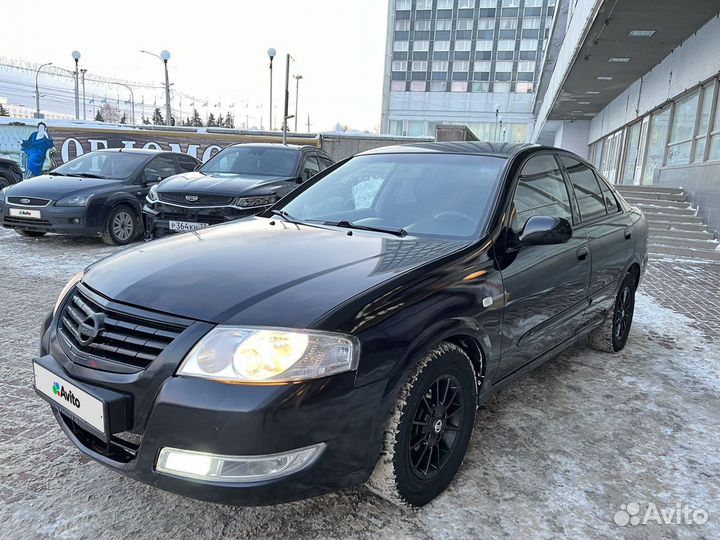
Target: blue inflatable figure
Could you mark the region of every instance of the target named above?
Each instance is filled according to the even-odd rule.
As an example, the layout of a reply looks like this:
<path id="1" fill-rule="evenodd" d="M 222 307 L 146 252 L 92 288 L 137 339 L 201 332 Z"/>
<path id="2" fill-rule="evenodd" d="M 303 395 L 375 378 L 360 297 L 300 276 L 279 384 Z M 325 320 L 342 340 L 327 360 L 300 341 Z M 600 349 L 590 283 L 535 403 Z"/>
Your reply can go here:
<path id="1" fill-rule="evenodd" d="M 54 143 L 47 131 L 47 125 L 43 122 L 39 122 L 37 131 L 33 132 L 27 139 L 21 142 L 21 148 L 27 156 L 27 168 L 33 177 L 42 174 L 42 170 L 43 164 L 46 158 L 46 154 L 49 149 L 54 147 Z"/>

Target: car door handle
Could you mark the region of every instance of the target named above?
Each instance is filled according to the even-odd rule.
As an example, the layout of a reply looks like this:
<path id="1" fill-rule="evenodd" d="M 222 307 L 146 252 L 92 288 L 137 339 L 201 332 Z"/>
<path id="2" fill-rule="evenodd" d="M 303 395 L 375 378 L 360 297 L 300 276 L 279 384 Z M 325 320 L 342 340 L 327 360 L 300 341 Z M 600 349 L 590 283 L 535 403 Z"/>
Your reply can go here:
<path id="1" fill-rule="evenodd" d="M 625 239 L 627 240 L 631 239 L 632 235 L 632 231 L 629 229 L 625 229 L 624 234 Z"/>
<path id="2" fill-rule="evenodd" d="M 587 257 L 589 255 L 589 251 L 587 247 L 583 247 L 579 249 L 578 249 L 576 253 L 578 261 L 584 261 Z"/>

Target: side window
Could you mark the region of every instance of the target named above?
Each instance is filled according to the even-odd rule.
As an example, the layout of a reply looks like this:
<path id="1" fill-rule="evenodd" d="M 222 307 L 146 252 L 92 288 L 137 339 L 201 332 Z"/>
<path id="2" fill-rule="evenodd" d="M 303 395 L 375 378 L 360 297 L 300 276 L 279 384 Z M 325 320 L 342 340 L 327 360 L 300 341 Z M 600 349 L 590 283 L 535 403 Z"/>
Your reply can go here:
<path id="1" fill-rule="evenodd" d="M 601 186 L 603 195 L 605 201 L 606 207 L 608 214 L 618 213 L 620 210 L 620 206 L 617 200 L 605 181 L 599 177 L 597 179 Z"/>
<path id="2" fill-rule="evenodd" d="M 301 170 L 301 176 L 303 180 L 308 180 L 313 176 L 320 171 L 319 165 L 318 165 L 316 157 L 314 154 L 308 154 L 305 158 Z"/>
<path id="3" fill-rule="evenodd" d="M 565 167 L 574 190 L 582 220 L 585 221 L 598 217 L 607 213 L 605 202 L 599 183 L 592 170 L 585 164 L 572 158 L 562 156 L 561 159 Z"/>
<path id="4" fill-rule="evenodd" d="M 318 160 L 320 165 L 320 169 L 323 170 L 329 167 L 333 164 L 331 160 L 328 158 L 322 155 L 318 155 Z"/>
<path id="5" fill-rule="evenodd" d="M 171 156 L 158 156 L 150 161 L 144 170 L 143 176 L 143 180 L 148 181 L 157 181 L 162 180 L 177 173 L 174 161 Z"/>
<path id="6" fill-rule="evenodd" d="M 196 169 L 198 162 L 194 159 L 188 155 L 180 154 L 176 156 L 179 166 L 180 172 L 190 172 Z"/>
<path id="7" fill-rule="evenodd" d="M 547 154 L 533 157 L 524 165 L 519 177 L 513 201 L 513 213 L 511 221 L 511 228 L 517 233 L 521 232 L 529 218 L 536 215 L 566 218 L 572 224 L 572 214 L 568 190 L 558 164 L 554 156 Z"/>

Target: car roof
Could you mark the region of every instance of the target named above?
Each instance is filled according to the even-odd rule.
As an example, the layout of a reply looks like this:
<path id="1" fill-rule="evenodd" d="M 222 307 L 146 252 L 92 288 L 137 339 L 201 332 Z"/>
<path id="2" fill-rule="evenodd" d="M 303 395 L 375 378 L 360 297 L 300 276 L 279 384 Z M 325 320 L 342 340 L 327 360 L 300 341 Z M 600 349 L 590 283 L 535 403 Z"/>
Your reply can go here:
<path id="1" fill-rule="evenodd" d="M 423 142 L 382 147 L 363 152 L 358 155 L 405 153 L 432 153 L 478 155 L 483 155 L 510 158 L 527 149 L 534 149 L 549 148 L 537 144 L 527 143 L 490 142 L 474 141 L 465 142 Z"/>
<path id="2" fill-rule="evenodd" d="M 106 149 L 99 149 L 95 151 L 98 152 L 126 153 L 145 155 L 154 155 L 164 153 L 172 153 L 171 151 L 165 150 L 150 149 L 130 148 L 108 148 Z"/>
<path id="3" fill-rule="evenodd" d="M 236 143 L 231 145 L 231 147 L 250 147 L 267 148 L 286 149 L 292 151 L 300 151 L 304 149 L 322 150 L 312 145 L 299 145 L 276 143 Z"/>

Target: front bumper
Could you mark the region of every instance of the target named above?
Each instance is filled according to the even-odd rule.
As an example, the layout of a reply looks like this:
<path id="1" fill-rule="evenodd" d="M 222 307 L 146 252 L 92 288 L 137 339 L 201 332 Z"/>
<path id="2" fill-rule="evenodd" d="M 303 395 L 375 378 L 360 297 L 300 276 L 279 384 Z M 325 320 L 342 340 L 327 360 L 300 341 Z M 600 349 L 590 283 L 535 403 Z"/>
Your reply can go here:
<path id="1" fill-rule="evenodd" d="M 87 217 L 87 207 L 59 207 L 51 204 L 44 207 L 22 207 L 8 205 L 0 202 L 0 222 L 3 227 L 22 230 L 42 232 L 49 232 L 80 236 L 96 236 L 102 232 L 102 224 L 91 223 Z M 40 218 L 11 216 L 10 208 L 21 208 L 35 212 L 40 212 Z"/>
<path id="2" fill-rule="evenodd" d="M 233 206 L 221 207 L 185 207 L 159 203 L 146 203 L 143 208 L 143 213 L 145 224 L 146 238 L 158 238 L 176 232 L 170 229 L 170 221 L 215 225 L 255 215 L 269 207 L 257 207 L 242 209 Z"/>
<path id="3" fill-rule="evenodd" d="M 224 384 L 195 378 L 171 376 L 160 384 L 158 392 L 142 412 L 148 387 L 141 374 L 128 384 L 117 384 L 118 376 L 108 377 L 100 371 L 93 378 L 86 377 L 90 370 L 76 370 L 67 358 L 53 358 L 61 354 L 60 348 L 53 345 L 53 322 L 48 318 L 43 328 L 40 362 L 65 379 L 89 390 L 102 389 L 126 394 L 130 409 L 125 423 L 110 427 L 115 436 L 109 443 L 91 434 L 54 406 L 53 413 L 64 432 L 84 454 L 114 470 L 149 485 L 197 499 L 232 505 L 261 505 L 288 502 L 363 483 L 371 474 L 381 447 L 382 422 L 381 405 L 386 384 L 380 381 L 361 387 L 355 387 L 355 373 L 349 373 L 299 384 L 250 386 Z M 161 449 L 169 447 L 199 452 L 245 456 L 274 454 L 320 444 L 325 443 L 323 451 L 309 466 L 293 474 L 272 480 L 251 482 L 217 482 L 176 477 L 156 471 L 156 464 Z M 172 361 L 179 365 L 181 357 Z"/>

